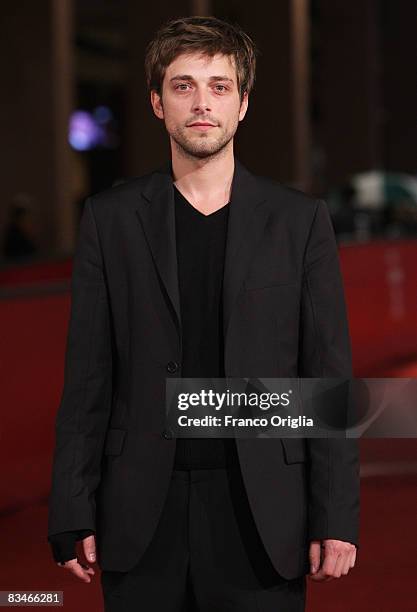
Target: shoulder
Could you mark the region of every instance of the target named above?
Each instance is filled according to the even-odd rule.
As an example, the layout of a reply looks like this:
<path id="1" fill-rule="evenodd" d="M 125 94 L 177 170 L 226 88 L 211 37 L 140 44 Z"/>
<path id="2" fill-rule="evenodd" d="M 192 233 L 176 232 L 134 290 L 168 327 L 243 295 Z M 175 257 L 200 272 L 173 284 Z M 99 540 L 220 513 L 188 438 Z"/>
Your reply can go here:
<path id="1" fill-rule="evenodd" d="M 291 203 L 303 207 L 316 207 L 318 199 L 313 195 L 269 177 L 261 175 L 254 175 L 255 179 L 267 195 L 282 198 Z"/>
<path id="2" fill-rule="evenodd" d="M 317 211 L 320 206 L 326 206 L 325 202 L 321 200 L 313 195 L 291 186 L 285 184 L 273 178 L 260 175 L 254 175 L 254 178 L 265 196 L 272 211 L 277 211 L 288 214 L 291 217 L 303 218 L 312 221 Z"/>
<path id="3" fill-rule="evenodd" d="M 111 186 L 98 192 L 92 194 L 87 199 L 90 203 L 94 213 L 104 214 L 111 211 L 112 208 L 119 208 L 131 204 L 135 204 L 141 193 L 155 173 L 155 171 L 136 177 L 130 177 L 117 179 Z"/>

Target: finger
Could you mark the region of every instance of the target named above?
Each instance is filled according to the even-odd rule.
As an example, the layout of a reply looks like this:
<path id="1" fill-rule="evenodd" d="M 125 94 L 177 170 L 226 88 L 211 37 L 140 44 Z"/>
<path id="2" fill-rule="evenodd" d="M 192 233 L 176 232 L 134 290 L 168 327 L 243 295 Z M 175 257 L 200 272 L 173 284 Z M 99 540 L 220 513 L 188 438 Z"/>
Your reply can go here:
<path id="1" fill-rule="evenodd" d="M 352 552 L 351 551 L 347 553 L 345 557 L 344 562 L 342 569 L 342 575 L 347 575 L 350 569 L 351 565 Z"/>
<path id="2" fill-rule="evenodd" d="M 312 541 L 310 544 L 309 551 L 310 569 L 310 573 L 314 574 L 319 570 L 320 564 L 320 558 L 321 550 L 320 541 Z"/>
<path id="3" fill-rule="evenodd" d="M 353 544 L 352 547 L 348 552 L 344 568 L 342 571 L 344 575 L 347 575 L 352 567 L 354 566 L 356 557 L 356 548 Z"/>
<path id="4" fill-rule="evenodd" d="M 66 563 L 71 563 L 69 562 L 77 561 L 77 559 L 75 558 L 68 561 L 64 562 L 57 562 L 57 565 L 61 567 L 65 567 L 66 565 Z"/>
<path id="5" fill-rule="evenodd" d="M 88 536 L 82 540 L 83 549 L 86 559 L 91 562 L 95 562 L 96 560 L 96 552 L 95 539 L 94 535 L 89 535 L 91 536 Z"/>
<path id="6" fill-rule="evenodd" d="M 63 562 L 57 562 L 57 566 L 68 568 L 66 569 L 73 567 L 77 562 L 86 572 L 94 575 L 95 574 L 95 570 L 91 567 L 82 563 L 77 560 L 79 558 L 76 558 L 69 561 Z"/>
<path id="7" fill-rule="evenodd" d="M 340 553 L 338 557 L 334 568 L 333 577 L 338 578 L 340 578 L 345 565 L 348 560 L 350 552 L 349 555 L 346 551 L 346 553 Z"/>
<path id="8" fill-rule="evenodd" d="M 94 570 L 92 568 L 84 569 L 79 562 L 75 559 L 65 563 L 65 567 L 81 580 L 88 583 L 91 582 L 90 574 L 94 574 Z"/>
<path id="9" fill-rule="evenodd" d="M 88 573 L 94 575 L 95 573 L 95 572 L 94 568 L 91 567 L 80 562 L 79 561 L 79 565 Z"/>
<path id="10" fill-rule="evenodd" d="M 324 572 L 323 567 L 319 567 L 321 568 L 314 574 L 309 574 L 310 579 L 314 581 L 320 582 L 324 582 L 333 578 L 326 576 L 328 575 Z"/>
<path id="11" fill-rule="evenodd" d="M 324 550 L 324 560 L 322 566 L 323 572 L 325 576 L 332 577 L 334 574 L 336 563 L 339 557 L 339 553 L 335 551 L 332 547 L 328 547 L 326 546 Z"/>
<path id="12" fill-rule="evenodd" d="M 356 549 L 353 550 L 348 553 L 347 557 L 346 562 L 344 569 L 344 573 L 347 574 L 352 567 L 354 567 L 355 563 L 356 553 Z"/>
<path id="13" fill-rule="evenodd" d="M 324 561 L 326 557 L 328 558 L 332 553 L 332 548 L 324 543 L 320 543 L 320 562 L 318 570 L 315 574 L 310 574 L 310 577 L 315 580 L 321 582 L 327 580 L 328 576 L 324 567 Z"/>

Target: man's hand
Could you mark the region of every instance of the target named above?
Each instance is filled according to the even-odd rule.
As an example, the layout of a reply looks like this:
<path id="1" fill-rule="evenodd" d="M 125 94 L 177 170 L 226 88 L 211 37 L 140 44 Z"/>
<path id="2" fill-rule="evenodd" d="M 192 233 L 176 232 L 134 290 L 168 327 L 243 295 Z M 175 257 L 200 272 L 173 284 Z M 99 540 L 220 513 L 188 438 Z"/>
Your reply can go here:
<path id="1" fill-rule="evenodd" d="M 312 580 L 319 581 L 328 581 L 334 578 L 338 578 L 342 575 L 347 575 L 350 569 L 354 567 L 356 558 L 356 546 L 348 542 L 332 539 L 325 539 L 321 541 L 317 540 L 311 541 L 309 550 L 310 566 L 310 572 L 309 576 Z"/>
<path id="2" fill-rule="evenodd" d="M 58 563 L 58 565 L 71 571 L 72 573 L 83 581 L 88 583 L 91 582 L 90 575 L 96 574 L 93 568 L 78 561 L 78 558 L 74 558 L 64 563 Z M 96 556 L 95 535 L 90 535 L 82 540 L 84 554 L 87 560 L 91 562 L 95 562 Z"/>

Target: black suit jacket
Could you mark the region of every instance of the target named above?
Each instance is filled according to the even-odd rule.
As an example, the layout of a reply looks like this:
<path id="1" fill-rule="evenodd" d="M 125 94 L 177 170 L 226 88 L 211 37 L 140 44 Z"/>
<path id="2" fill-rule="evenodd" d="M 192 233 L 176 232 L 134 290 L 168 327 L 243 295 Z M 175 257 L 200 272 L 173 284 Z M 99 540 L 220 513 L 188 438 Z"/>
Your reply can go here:
<path id="1" fill-rule="evenodd" d="M 181 319 L 176 258 L 173 182 L 170 162 L 157 171 L 102 191 L 86 200 L 73 264 L 71 312 L 66 349 L 64 390 L 56 419 L 56 441 L 49 506 L 48 535 L 70 530 L 96 529 L 98 564 L 105 570 L 128 571 L 137 563 L 153 536 L 169 487 L 176 443 L 165 428 L 165 378 L 181 376 Z M 223 299 L 225 372 L 227 377 L 348 377 L 352 376 L 350 342 L 336 241 L 325 203 L 270 179 L 252 174 L 235 158 L 225 258 Z M 235 440 L 245 487 L 258 531 L 276 570 L 288 580 L 309 571 L 308 546 L 310 539 L 335 538 L 358 544 L 359 496 L 359 459 L 356 439 L 247 439 Z"/>

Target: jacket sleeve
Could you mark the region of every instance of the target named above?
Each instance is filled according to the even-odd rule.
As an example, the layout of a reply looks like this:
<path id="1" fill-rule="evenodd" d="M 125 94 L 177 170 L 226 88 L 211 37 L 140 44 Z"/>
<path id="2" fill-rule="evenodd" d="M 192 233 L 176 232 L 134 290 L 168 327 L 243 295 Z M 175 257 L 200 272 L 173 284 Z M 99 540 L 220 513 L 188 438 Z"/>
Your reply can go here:
<path id="1" fill-rule="evenodd" d="M 105 275 L 98 233 L 90 197 L 86 199 L 81 219 L 78 240 L 74 254 L 71 284 L 71 308 L 66 347 L 63 390 L 55 422 L 55 447 L 53 459 L 52 479 L 48 505 L 48 536 L 62 532 L 84 529 L 95 529 L 95 492 L 100 479 L 102 450 L 111 409 L 112 387 L 112 347 L 110 315 Z"/>
<path id="2" fill-rule="evenodd" d="M 300 339 L 299 376 L 313 378 L 352 377 L 351 349 L 346 308 L 336 240 L 326 204 L 323 200 L 318 200 L 305 251 L 300 318 Z M 359 466 L 359 446 L 358 439 L 338 438 L 308 438 L 306 443 L 309 460 L 309 479 L 308 540 L 337 539 L 350 542 L 358 546 L 360 489 Z"/>
<path id="3" fill-rule="evenodd" d="M 48 538 L 54 560 L 58 563 L 64 563 L 67 561 L 77 558 L 76 543 L 77 541 L 82 540 L 90 535 L 95 535 L 94 530 L 81 530 L 79 531 L 74 531 L 55 534 Z"/>

